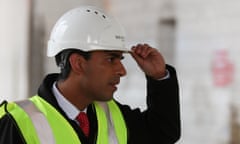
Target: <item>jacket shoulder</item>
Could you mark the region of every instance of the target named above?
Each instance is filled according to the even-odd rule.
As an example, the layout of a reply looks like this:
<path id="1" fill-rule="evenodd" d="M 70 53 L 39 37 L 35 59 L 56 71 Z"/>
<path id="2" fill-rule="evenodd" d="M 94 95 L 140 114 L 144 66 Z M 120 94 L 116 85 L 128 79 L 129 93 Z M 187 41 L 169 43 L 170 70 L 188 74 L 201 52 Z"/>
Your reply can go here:
<path id="1" fill-rule="evenodd" d="M 13 144 L 17 143 L 20 144 L 24 144 L 26 143 L 18 127 L 16 122 L 12 116 L 8 111 L 7 108 L 9 104 L 7 101 L 3 101 L 0 106 L 0 129 L 1 133 L 0 138 L 0 144 Z"/>

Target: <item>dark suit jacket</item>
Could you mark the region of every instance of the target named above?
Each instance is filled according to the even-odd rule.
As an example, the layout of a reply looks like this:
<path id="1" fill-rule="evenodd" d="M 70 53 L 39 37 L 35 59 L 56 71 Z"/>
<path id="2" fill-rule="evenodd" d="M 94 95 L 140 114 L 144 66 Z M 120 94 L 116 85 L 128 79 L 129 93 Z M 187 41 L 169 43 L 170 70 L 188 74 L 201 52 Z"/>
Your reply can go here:
<path id="1" fill-rule="evenodd" d="M 140 109 L 131 109 L 129 106 L 121 104 L 117 102 L 124 116 L 128 131 L 128 144 L 151 144 L 155 143 L 162 144 L 172 144 L 176 142 L 180 137 L 180 121 L 179 98 L 179 92 L 177 79 L 175 69 L 167 65 L 167 68 L 170 73 L 170 78 L 164 80 L 156 81 L 147 76 L 147 109 L 141 113 Z M 48 102 L 53 106 L 65 117 L 75 130 L 81 140 L 81 144 L 95 144 L 97 135 L 97 121 L 94 107 L 91 105 L 89 105 L 87 114 L 88 114 L 90 122 L 90 136 L 86 138 L 79 127 L 74 121 L 70 120 L 59 106 L 55 98 L 52 93 L 51 89 L 54 81 L 56 81 L 58 74 L 50 74 L 45 78 L 38 91 L 38 95 L 40 96 Z M 0 119 L 0 144 L 22 144 L 26 142 L 23 137 L 12 116 L 7 114 Z"/>

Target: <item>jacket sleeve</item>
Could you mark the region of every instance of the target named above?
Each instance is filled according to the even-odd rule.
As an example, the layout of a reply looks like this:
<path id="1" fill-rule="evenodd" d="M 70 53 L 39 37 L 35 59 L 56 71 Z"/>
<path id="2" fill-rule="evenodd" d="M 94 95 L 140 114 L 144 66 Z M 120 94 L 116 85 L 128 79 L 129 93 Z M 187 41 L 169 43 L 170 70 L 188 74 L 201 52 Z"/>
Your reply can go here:
<path id="1" fill-rule="evenodd" d="M 129 144 L 133 144 L 138 143 L 138 144 L 149 143 L 170 144 L 174 144 L 180 137 L 180 119 L 179 96 L 179 91 L 178 84 L 175 69 L 167 64 L 167 68 L 170 74 L 169 78 L 162 80 L 155 80 L 147 76 L 147 109 L 142 112 L 138 109 L 131 110 L 128 106 L 124 105 L 119 105 L 122 111 L 128 128 Z"/>
<path id="2" fill-rule="evenodd" d="M 157 81 L 150 78 L 147 78 L 147 106 L 148 108 L 146 112 L 147 117 L 146 121 L 148 121 L 147 128 L 150 132 L 150 135 L 151 139 L 159 140 L 160 137 L 162 139 L 162 143 L 166 143 L 168 144 L 175 143 L 180 137 L 180 124 L 180 115 L 179 94 L 179 88 L 175 69 L 167 64 L 167 68 L 170 73 L 170 78 L 161 81 Z"/>
<path id="3" fill-rule="evenodd" d="M 16 123 L 14 119 L 11 115 L 10 115 L 11 114 L 6 112 L 1 118 L 0 116 L 0 144 L 26 144 L 26 143 Z"/>

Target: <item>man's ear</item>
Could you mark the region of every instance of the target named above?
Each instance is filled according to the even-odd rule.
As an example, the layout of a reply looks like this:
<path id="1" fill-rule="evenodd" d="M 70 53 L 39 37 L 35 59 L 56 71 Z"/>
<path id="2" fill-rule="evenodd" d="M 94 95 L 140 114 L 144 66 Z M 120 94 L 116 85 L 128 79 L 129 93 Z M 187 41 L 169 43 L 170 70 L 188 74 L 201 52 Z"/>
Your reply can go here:
<path id="1" fill-rule="evenodd" d="M 69 57 L 69 61 L 73 72 L 78 73 L 82 73 L 84 70 L 85 65 L 86 61 L 83 56 L 80 55 L 76 53 L 74 53 Z"/>

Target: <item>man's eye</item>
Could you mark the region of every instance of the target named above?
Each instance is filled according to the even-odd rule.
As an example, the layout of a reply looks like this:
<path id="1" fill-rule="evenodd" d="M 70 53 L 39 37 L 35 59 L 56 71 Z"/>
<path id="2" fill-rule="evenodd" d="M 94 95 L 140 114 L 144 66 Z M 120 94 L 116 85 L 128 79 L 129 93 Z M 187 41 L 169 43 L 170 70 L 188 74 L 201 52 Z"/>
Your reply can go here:
<path id="1" fill-rule="evenodd" d="M 107 61 L 112 63 L 118 60 L 120 61 L 124 59 L 124 56 L 111 56 L 107 58 Z"/>
<path id="2" fill-rule="evenodd" d="M 116 57 L 109 57 L 107 60 L 110 62 L 114 62 L 115 58 Z"/>

